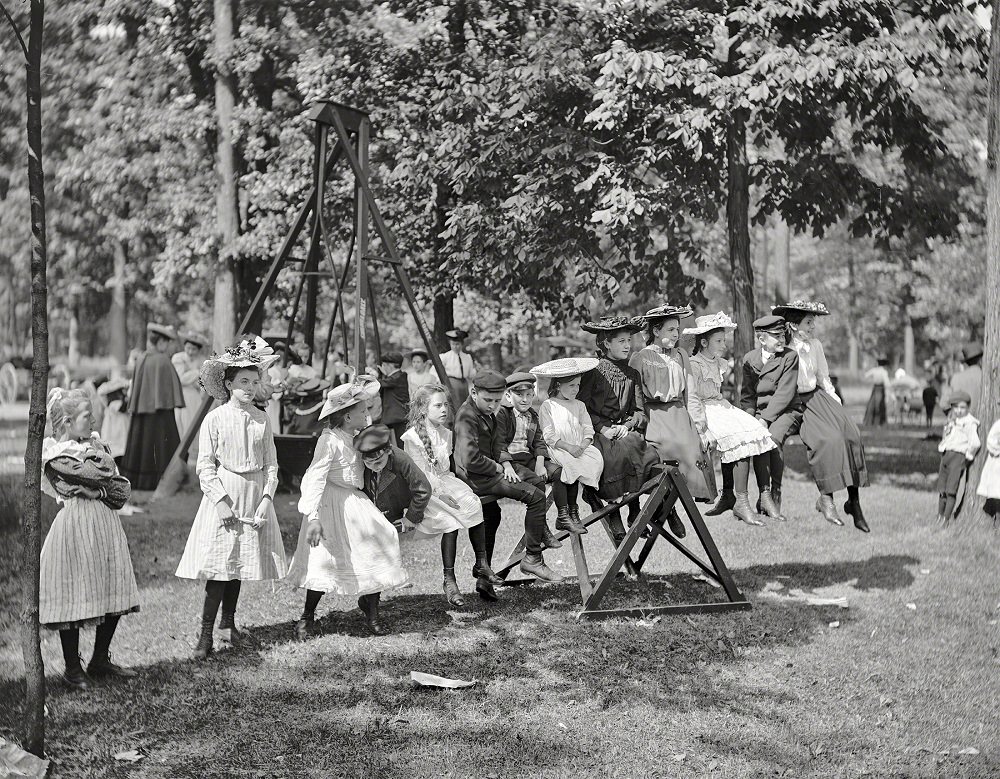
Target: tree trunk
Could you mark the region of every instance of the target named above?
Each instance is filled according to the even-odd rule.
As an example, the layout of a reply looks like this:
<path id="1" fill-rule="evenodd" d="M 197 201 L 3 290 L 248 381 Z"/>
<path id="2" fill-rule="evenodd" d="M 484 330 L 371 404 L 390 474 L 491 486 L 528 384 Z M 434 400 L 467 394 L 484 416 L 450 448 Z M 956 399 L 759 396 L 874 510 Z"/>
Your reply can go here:
<path id="1" fill-rule="evenodd" d="M 68 367 L 73 368 L 78 367 L 80 358 L 79 331 L 79 319 L 75 301 L 71 308 L 68 330 L 68 352 L 67 361 Z"/>
<path id="2" fill-rule="evenodd" d="M 450 293 L 436 295 L 433 302 L 433 332 L 434 340 L 438 348 L 442 353 L 449 348 L 445 332 L 455 327 L 454 318 L 454 295 Z"/>
<path id="3" fill-rule="evenodd" d="M 109 338 L 110 352 L 118 366 L 123 366 L 127 363 L 129 348 L 127 329 L 127 309 L 128 303 L 126 293 L 125 282 L 128 253 L 127 242 L 117 239 L 112 242 L 113 246 L 113 277 L 111 283 L 111 304 L 108 317 Z"/>
<path id="4" fill-rule="evenodd" d="M 746 111 L 734 107 L 730 114 L 727 130 L 727 221 L 732 291 L 734 307 L 734 319 L 738 326 L 735 335 L 734 357 L 736 361 L 735 374 L 738 390 L 742 357 L 753 348 L 754 293 L 749 234 L 749 169 L 746 146 Z"/>
<path id="5" fill-rule="evenodd" d="M 915 375 L 915 343 L 912 319 L 909 310 L 909 305 L 904 313 L 903 352 L 903 369 L 911 376 Z"/>
<path id="6" fill-rule="evenodd" d="M 986 311 L 984 331 L 983 380 L 979 407 L 971 410 L 981 422 L 980 435 L 984 440 L 991 426 L 1000 414 L 1000 171 L 997 166 L 1000 152 L 1000 55 L 1000 0 L 993 0 L 992 10 L 987 113 L 988 127 L 986 179 L 987 187 L 987 246 Z M 988 517 L 982 510 L 983 500 L 975 493 L 987 454 L 982 449 L 970 468 L 959 525 L 979 524 Z"/>
<path id="7" fill-rule="evenodd" d="M 239 231 L 239 202 L 237 180 L 237 162 L 233 134 L 234 115 L 237 97 L 236 81 L 231 69 L 231 61 L 236 33 L 234 0 L 214 0 L 214 31 L 216 72 L 215 79 L 215 93 L 217 128 L 217 221 L 220 263 L 215 282 L 213 322 L 213 343 L 217 352 L 231 344 L 235 334 L 237 304 L 233 254 Z"/>
<path id="8" fill-rule="evenodd" d="M 24 492 L 22 502 L 22 578 L 21 639 L 26 681 L 26 707 L 23 713 L 24 748 L 39 756 L 43 756 L 45 731 L 44 713 L 45 699 L 45 680 L 39 640 L 39 587 L 41 536 L 41 457 L 46 419 L 46 406 L 49 365 L 47 303 L 47 259 L 40 78 L 44 13 L 44 1 L 31 0 L 26 70 L 28 173 L 32 238 L 30 268 L 31 278 L 32 343 L 33 352 L 28 434 L 25 456 Z"/>
<path id="9" fill-rule="evenodd" d="M 852 327 L 848 327 L 848 373 L 855 377 L 859 372 L 860 368 L 859 363 L 859 355 L 858 340 Z"/>
<path id="10" fill-rule="evenodd" d="M 791 297 L 790 286 L 790 230 L 787 224 L 780 217 L 776 223 L 776 234 L 774 238 L 776 261 L 775 279 L 774 286 L 777 303 L 787 303 Z"/>

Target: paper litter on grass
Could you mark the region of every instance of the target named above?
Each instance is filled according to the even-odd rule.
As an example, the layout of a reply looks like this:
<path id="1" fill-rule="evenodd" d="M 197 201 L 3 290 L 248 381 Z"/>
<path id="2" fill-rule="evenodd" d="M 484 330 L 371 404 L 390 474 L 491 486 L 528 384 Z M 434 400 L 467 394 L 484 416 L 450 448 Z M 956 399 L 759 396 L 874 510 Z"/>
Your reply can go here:
<path id="1" fill-rule="evenodd" d="M 116 753 L 114 756 L 114 760 L 133 763 L 142 760 L 144 756 L 138 752 L 138 750 L 133 749 Z"/>
<path id="2" fill-rule="evenodd" d="M 718 582 L 713 579 L 702 574 L 691 574 L 691 578 L 696 581 L 706 583 L 715 588 L 721 588 L 721 586 Z"/>
<path id="3" fill-rule="evenodd" d="M 798 588 L 786 590 L 781 582 L 767 582 L 759 594 L 759 598 L 781 602 L 793 601 L 805 603 L 814 606 L 837 606 L 844 609 L 849 608 L 849 602 L 847 596 L 837 595 L 829 592 L 835 588 L 823 588 L 818 591 L 808 591 Z"/>
<path id="4" fill-rule="evenodd" d="M 27 777 L 35 779 L 42 779 L 46 776 L 50 761 L 38 757 L 24 750 L 17 745 L 0 737 L 0 777 Z"/>
<path id="5" fill-rule="evenodd" d="M 470 687 L 476 684 L 476 680 L 468 681 L 448 678 L 411 670 L 411 680 L 422 686 L 429 686 L 450 689 L 458 689 Z"/>

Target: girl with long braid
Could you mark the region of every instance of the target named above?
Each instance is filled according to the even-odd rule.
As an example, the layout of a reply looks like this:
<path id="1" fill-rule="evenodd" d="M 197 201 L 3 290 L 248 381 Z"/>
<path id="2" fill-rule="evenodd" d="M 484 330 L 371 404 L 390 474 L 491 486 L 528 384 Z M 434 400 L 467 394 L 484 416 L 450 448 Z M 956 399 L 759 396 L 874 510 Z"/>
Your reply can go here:
<path id="1" fill-rule="evenodd" d="M 452 606 L 463 606 L 464 602 L 454 573 L 459 529 L 467 529 L 475 554 L 480 578 L 486 577 L 493 585 L 503 583 L 492 571 L 487 561 L 482 505 L 472 489 L 452 472 L 453 433 L 448 426 L 453 414 L 448 394 L 443 386 L 434 383 L 419 387 L 410 402 L 409 427 L 402 437 L 404 451 L 424 473 L 432 487 L 432 494 L 422 522 L 415 527 L 418 532 L 428 535 L 440 535 L 444 578 L 443 585 L 445 597 Z"/>

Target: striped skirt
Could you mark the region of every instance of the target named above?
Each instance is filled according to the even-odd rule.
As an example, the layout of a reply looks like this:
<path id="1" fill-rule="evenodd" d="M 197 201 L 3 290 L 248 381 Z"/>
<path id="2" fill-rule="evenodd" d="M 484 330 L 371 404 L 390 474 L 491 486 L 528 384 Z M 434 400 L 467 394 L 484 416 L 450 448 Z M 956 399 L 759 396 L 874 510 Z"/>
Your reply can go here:
<path id="1" fill-rule="evenodd" d="M 139 597 L 126 537 L 117 513 L 99 501 L 80 498 L 69 498 L 56 516 L 44 542 L 40 562 L 40 624 L 54 630 L 101 623 L 107 615 L 119 615 L 139 610 Z"/>
<path id="2" fill-rule="evenodd" d="M 283 578 L 286 571 L 286 559 L 277 519 L 272 504 L 268 501 L 268 517 L 264 525 L 257 529 L 242 522 L 228 530 L 219 518 L 215 504 L 207 497 L 203 497 L 175 575 L 181 578 L 223 581 L 236 580 L 270 580 Z M 266 480 L 263 470 L 239 474 L 218 467 L 218 475 L 230 498 L 236 517 L 252 517 L 262 496 Z"/>

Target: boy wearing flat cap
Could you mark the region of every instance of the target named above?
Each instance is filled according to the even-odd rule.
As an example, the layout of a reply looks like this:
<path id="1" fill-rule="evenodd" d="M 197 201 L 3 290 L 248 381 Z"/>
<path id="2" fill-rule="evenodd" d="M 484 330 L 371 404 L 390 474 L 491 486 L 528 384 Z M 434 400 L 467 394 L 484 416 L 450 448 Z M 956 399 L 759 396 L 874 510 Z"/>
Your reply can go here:
<path id="1" fill-rule="evenodd" d="M 391 430 L 394 444 L 399 445 L 403 434 L 406 430 L 410 398 L 408 375 L 402 371 L 403 357 L 401 353 L 393 351 L 383 353 L 380 368 L 380 377 L 382 408 L 381 422 Z"/>
<path id="2" fill-rule="evenodd" d="M 405 452 L 393 445 L 389 428 L 385 425 L 377 424 L 366 427 L 357 434 L 352 445 L 359 453 L 364 466 L 364 492 L 393 524 L 401 524 L 404 514 L 408 522 L 414 525 L 421 524 L 431 493 L 430 484 L 420 469 Z"/>
<path id="3" fill-rule="evenodd" d="M 581 534 L 587 532 L 571 510 L 566 484 L 562 481 L 562 467 L 549 458 L 549 450 L 543 436 L 538 415 L 532 406 L 536 393 L 536 377 L 530 373 L 519 371 L 507 377 L 505 403 L 496 414 L 501 440 L 500 463 L 510 462 L 514 470 L 521 480 L 530 483 L 544 491 L 546 483 L 551 484 L 558 515 L 556 522 L 556 530 Z"/>
<path id="4" fill-rule="evenodd" d="M 546 502 L 544 489 L 521 479 L 510 461 L 503 462 L 501 433 L 496 414 L 501 405 L 507 385 L 505 378 L 491 369 L 474 374 L 469 397 L 457 411 L 454 426 L 456 443 L 454 454 L 457 475 L 468 483 L 479 497 L 510 498 L 526 504 L 525 533 L 526 552 L 520 570 L 544 581 L 558 582 L 563 578 L 547 567 L 542 556 L 543 548 L 557 548 L 562 545 L 554 539 L 545 522 Z M 486 548 L 487 562 L 491 563 L 497 530 L 501 519 L 500 507 L 495 501 L 483 505 L 486 533 Z M 478 566 L 472 573 L 477 579 L 477 590 L 484 599 L 491 600 L 496 597 L 491 584 L 479 575 Z"/>
<path id="5" fill-rule="evenodd" d="M 759 346 L 744 356 L 740 406 L 746 412 L 753 415 L 767 426 L 776 447 L 760 457 L 768 457 L 768 469 L 754 467 L 760 495 L 759 509 L 772 518 L 783 520 L 780 510 L 782 479 L 784 466 L 782 448 L 786 439 L 798 431 L 803 415 L 802 405 L 797 394 L 799 359 L 796 351 L 788 347 L 786 323 L 782 316 L 768 315 L 754 321 L 753 325 Z M 724 471 L 723 495 L 719 505 L 733 499 L 731 476 Z"/>
<path id="6" fill-rule="evenodd" d="M 952 517 L 962 476 L 966 473 L 968 465 L 973 461 L 981 445 L 978 433 L 979 421 L 969 413 L 972 397 L 967 391 L 959 390 L 951 394 L 947 400 L 948 418 L 938 449 L 941 455 L 937 487 L 939 493 L 938 520 L 939 524 L 947 524 Z"/>

